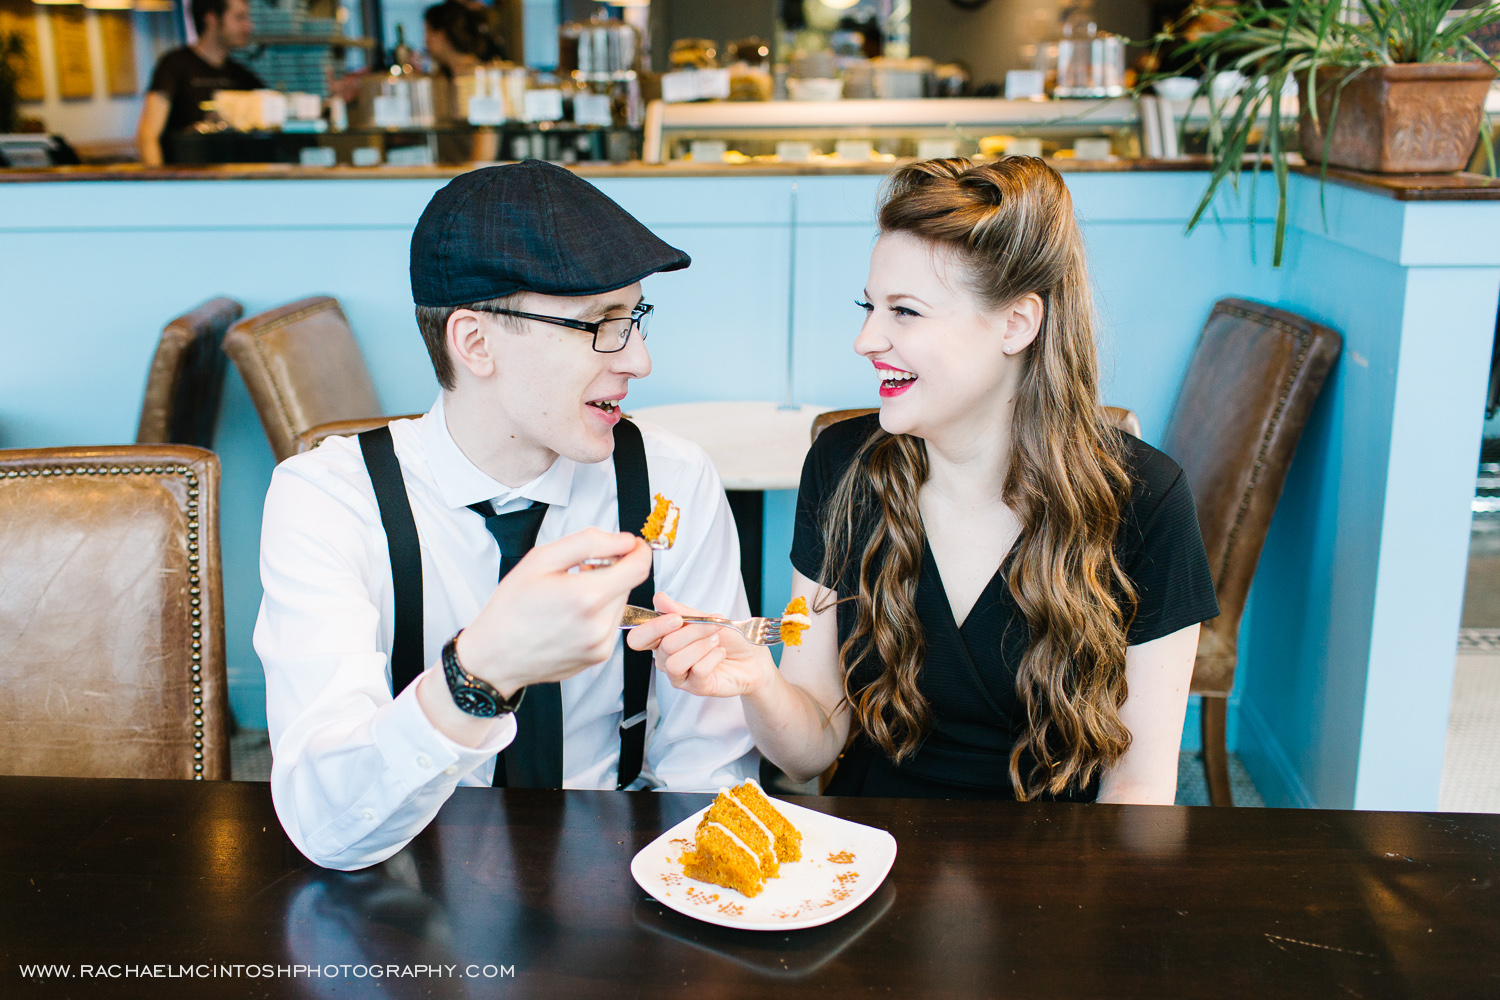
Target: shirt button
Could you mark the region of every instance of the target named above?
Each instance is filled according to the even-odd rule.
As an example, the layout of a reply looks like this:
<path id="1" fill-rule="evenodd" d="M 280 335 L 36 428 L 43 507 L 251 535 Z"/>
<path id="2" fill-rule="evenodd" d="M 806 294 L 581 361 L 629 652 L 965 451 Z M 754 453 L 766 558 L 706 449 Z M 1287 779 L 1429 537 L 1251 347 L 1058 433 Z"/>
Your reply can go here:
<path id="1" fill-rule="evenodd" d="M 458 772 L 458 767 L 451 765 L 444 769 L 444 774 L 450 776 L 456 775 Z"/>
<path id="2" fill-rule="evenodd" d="M 426 769 L 432 767 L 432 762 L 429 756 L 424 753 L 418 755 L 416 759 L 417 765 L 421 768 Z"/>
<path id="3" fill-rule="evenodd" d="M 375 814 L 373 810 L 367 808 L 362 811 L 361 816 L 364 821 L 371 821 L 375 819 Z"/>

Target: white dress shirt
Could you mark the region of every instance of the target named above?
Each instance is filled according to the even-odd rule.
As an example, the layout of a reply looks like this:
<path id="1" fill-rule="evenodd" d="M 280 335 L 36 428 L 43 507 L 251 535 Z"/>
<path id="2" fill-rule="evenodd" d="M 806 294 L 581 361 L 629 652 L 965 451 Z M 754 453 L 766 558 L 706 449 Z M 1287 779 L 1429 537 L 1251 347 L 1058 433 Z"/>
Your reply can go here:
<path id="1" fill-rule="evenodd" d="M 386 535 L 356 437 L 334 437 L 276 467 L 266 499 L 261 539 L 263 597 L 253 641 L 265 669 L 274 803 L 284 829 L 302 852 L 321 866 L 351 870 L 375 864 L 397 852 L 429 822 L 457 784 L 491 785 L 497 753 L 512 741 L 517 724 L 507 715 L 491 743 L 474 749 L 452 742 L 432 725 L 417 701 L 415 682 L 392 699 L 389 660 L 393 639 L 393 591 Z M 536 540 L 541 545 L 590 526 L 619 531 L 613 460 L 587 466 L 559 457 L 545 473 L 519 488 L 506 488 L 465 458 L 447 430 L 441 396 L 426 416 L 389 424 L 420 540 L 423 574 L 424 662 L 440 672 L 441 647 L 474 618 L 497 585 L 500 552 L 483 519 L 466 505 L 490 499 L 500 514 L 545 501 L 549 505 Z M 641 424 L 651 489 L 672 499 L 683 511 L 674 548 L 654 554 L 654 587 L 685 603 L 735 617 L 748 616 L 734 523 L 715 467 L 699 447 L 656 427 Z M 751 776 L 759 764 L 739 700 L 698 698 L 658 682 L 653 670 L 645 763 L 636 788 L 708 792 Z M 562 681 L 564 787 L 610 790 L 616 786 L 623 702 L 623 637 L 609 660 Z"/>

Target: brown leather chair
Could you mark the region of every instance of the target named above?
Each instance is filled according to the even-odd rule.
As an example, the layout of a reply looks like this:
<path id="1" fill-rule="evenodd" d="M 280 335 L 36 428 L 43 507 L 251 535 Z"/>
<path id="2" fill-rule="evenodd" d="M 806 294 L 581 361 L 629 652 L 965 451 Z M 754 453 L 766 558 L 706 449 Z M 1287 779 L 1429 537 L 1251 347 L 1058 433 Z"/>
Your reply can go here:
<path id="1" fill-rule="evenodd" d="M 1215 304 L 1196 348 L 1161 448 L 1183 467 L 1193 493 L 1221 611 L 1220 616 L 1202 625 L 1191 690 L 1202 696 L 1203 759 L 1212 804 L 1232 805 L 1226 742 L 1227 699 L 1233 687 L 1237 660 L 1237 639 L 1246 598 L 1296 447 L 1322 386 L 1342 350 L 1340 333 L 1287 312 L 1247 300 L 1225 299 Z"/>
<path id="2" fill-rule="evenodd" d="M 811 430 L 811 438 L 815 441 L 822 431 L 834 423 L 878 412 L 878 408 L 859 408 L 827 411 L 818 415 L 814 418 Z M 1101 407 L 1112 424 L 1138 438 L 1141 437 L 1141 427 L 1137 415 L 1132 411 L 1123 407 L 1106 406 Z"/>
<path id="3" fill-rule="evenodd" d="M 244 379 L 278 463 L 295 453 L 296 435 L 322 423 L 376 416 L 382 411 L 363 356 L 336 298 L 321 296 L 298 301 L 238 322 L 225 338 L 224 348 Z"/>
<path id="4" fill-rule="evenodd" d="M 0 451 L 0 667 L 0 773 L 24 775 L 225 779 L 229 777 L 228 717 L 218 525 L 219 461 L 211 452 L 188 446 L 126 446 Z"/>
<path id="5" fill-rule="evenodd" d="M 354 435 L 383 426 L 394 420 L 405 419 L 415 419 L 423 414 L 409 414 L 399 416 L 362 418 L 350 420 L 332 421 L 309 429 L 297 435 L 294 442 L 294 454 L 301 454 L 316 448 L 325 439 L 332 436 L 345 436 Z"/>
<path id="6" fill-rule="evenodd" d="M 224 377 L 225 356 L 221 348 L 228 327 L 242 316 L 243 306 L 233 299 L 222 297 L 208 300 L 191 311 L 170 321 L 163 329 L 148 374 L 136 440 L 137 444 L 188 444 L 212 449 Z"/>

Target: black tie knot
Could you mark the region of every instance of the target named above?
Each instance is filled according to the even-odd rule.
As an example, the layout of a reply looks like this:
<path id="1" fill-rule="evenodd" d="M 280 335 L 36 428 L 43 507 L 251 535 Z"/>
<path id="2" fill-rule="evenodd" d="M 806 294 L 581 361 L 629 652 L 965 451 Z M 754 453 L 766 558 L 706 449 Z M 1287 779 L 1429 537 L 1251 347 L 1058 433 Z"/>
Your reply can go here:
<path id="1" fill-rule="evenodd" d="M 535 502 L 528 508 L 503 514 L 494 514 L 492 505 L 488 500 L 470 505 L 471 509 L 485 517 L 486 527 L 498 543 L 501 556 L 499 577 L 503 578 L 533 546 L 548 508 L 548 504 Z"/>

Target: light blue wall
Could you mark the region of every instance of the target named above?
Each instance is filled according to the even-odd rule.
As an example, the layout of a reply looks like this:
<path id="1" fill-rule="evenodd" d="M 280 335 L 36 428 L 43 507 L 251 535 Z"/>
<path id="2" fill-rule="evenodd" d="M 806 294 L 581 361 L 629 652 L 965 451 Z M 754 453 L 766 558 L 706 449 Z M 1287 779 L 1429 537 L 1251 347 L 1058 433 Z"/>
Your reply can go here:
<path id="1" fill-rule="evenodd" d="M 1160 440 L 1200 328 L 1214 300 L 1231 294 L 1278 304 L 1340 328 L 1349 345 L 1313 417 L 1275 521 L 1245 621 L 1240 685 L 1232 701 L 1231 735 L 1273 802 L 1434 807 L 1463 571 L 1463 540 L 1500 271 L 1492 249 L 1470 234 L 1493 232 L 1500 205 L 1408 205 L 1354 190 L 1329 187 L 1330 231 L 1322 230 L 1314 183 L 1295 176 L 1287 268 L 1269 268 L 1270 191 L 1263 191 L 1253 238 L 1243 208 L 1227 201 L 1190 237 L 1182 232 L 1205 178 L 1188 172 L 1068 175 L 1090 250 L 1101 324 L 1105 401 L 1137 410 L 1148 441 Z M 212 294 L 234 294 L 251 313 L 313 293 L 337 294 L 354 326 L 387 412 L 425 410 L 436 390 L 412 317 L 405 263 L 411 226 L 442 180 L 368 179 L 24 184 L 0 186 L 0 447 L 126 442 L 132 438 L 146 365 L 162 322 Z M 648 278 L 645 294 L 659 306 L 651 342 L 655 372 L 630 394 L 635 407 L 705 399 L 782 399 L 787 390 L 786 343 L 789 307 L 795 327 L 794 399 L 840 407 L 875 403 L 867 367 L 849 350 L 860 317 L 852 302 L 864 285 L 878 179 L 869 177 L 609 178 L 598 185 L 695 261 L 691 270 Z M 232 702 L 242 723 L 261 723 L 262 678 L 249 639 L 259 592 L 256 570 L 260 505 L 272 461 L 242 383 L 231 373 L 217 448 L 224 462 L 223 540 Z M 767 496 L 766 601 L 774 605 L 789 589 L 790 492 Z"/>

